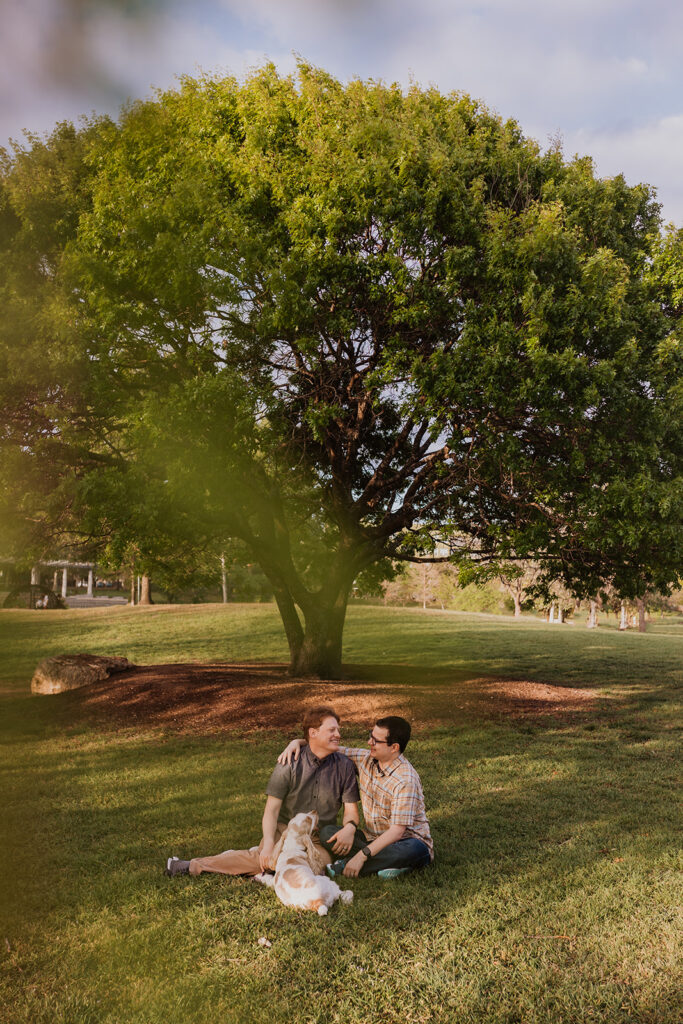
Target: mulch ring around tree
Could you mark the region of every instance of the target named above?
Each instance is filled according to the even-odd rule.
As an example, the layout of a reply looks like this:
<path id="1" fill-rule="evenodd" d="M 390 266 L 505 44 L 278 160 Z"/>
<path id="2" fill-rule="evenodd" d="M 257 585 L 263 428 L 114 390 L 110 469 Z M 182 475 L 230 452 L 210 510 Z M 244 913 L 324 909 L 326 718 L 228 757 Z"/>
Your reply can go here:
<path id="1" fill-rule="evenodd" d="M 290 677 L 285 665 L 215 664 L 159 664 L 139 667 L 70 692 L 39 699 L 53 701 L 72 723 L 83 720 L 99 727 L 159 728 L 181 733 L 200 734 L 234 731 L 244 734 L 275 729 L 289 733 L 299 729 L 304 709 L 315 704 L 332 705 L 347 730 L 362 730 L 379 717 L 390 714 L 404 715 L 419 729 L 462 724 L 477 719 L 535 720 L 549 724 L 594 712 L 601 697 L 594 691 L 520 680 L 492 678 L 464 678 L 439 669 L 431 682 L 421 669 L 419 681 L 410 686 L 408 667 L 396 666 L 396 681 L 390 681 L 392 667 L 382 666 L 380 671 L 386 682 L 353 677 L 355 669 L 365 677 L 373 666 L 345 666 L 348 679 L 331 681 Z"/>

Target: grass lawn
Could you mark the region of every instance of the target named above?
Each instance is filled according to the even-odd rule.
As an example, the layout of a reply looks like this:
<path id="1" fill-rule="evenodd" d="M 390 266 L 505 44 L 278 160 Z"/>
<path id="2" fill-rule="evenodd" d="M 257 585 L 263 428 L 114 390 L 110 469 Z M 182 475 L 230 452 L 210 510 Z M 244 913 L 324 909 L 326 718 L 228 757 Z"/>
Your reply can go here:
<path id="1" fill-rule="evenodd" d="M 472 677 L 489 676 L 590 688 L 605 696 L 594 709 L 560 717 L 452 719 L 445 703 L 439 720 L 420 730 L 407 752 L 422 777 L 438 858 L 434 868 L 387 883 L 365 878 L 354 882 L 355 902 L 322 918 L 285 909 L 271 892 L 245 879 L 165 879 L 161 872 L 166 855 L 207 853 L 257 842 L 264 786 L 284 736 L 271 732 L 194 736 L 140 729 L 98 729 L 54 715 L 60 699 L 27 696 L 32 669 L 46 654 L 78 650 L 123 654 L 140 663 L 184 661 L 285 661 L 287 650 L 272 606 L 190 606 L 65 612 L 0 611 L 0 711 L 3 723 L 4 880 L 2 904 L 0 1020 L 20 1024 L 291 1024 L 410 1024 L 429 1021 L 459 1024 L 565 1024 L 576 1022 L 673 1024 L 680 1019 L 680 878 L 677 738 L 680 720 L 676 699 L 683 649 L 681 623 L 665 619 L 644 635 L 485 616 L 355 607 L 350 610 L 344 654 L 355 675 L 384 681 L 398 703 L 410 691 L 415 709 L 434 687 L 453 701 Z M 363 736 L 344 734 L 346 741 L 361 744 Z"/>

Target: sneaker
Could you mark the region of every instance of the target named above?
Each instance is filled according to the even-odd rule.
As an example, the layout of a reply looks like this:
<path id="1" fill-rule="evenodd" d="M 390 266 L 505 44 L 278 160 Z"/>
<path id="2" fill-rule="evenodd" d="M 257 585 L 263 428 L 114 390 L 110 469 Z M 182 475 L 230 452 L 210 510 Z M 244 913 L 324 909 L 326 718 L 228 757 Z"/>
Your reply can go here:
<path id="1" fill-rule="evenodd" d="M 409 867 L 404 867 L 400 868 L 391 868 L 383 869 L 377 872 L 378 877 L 384 880 L 392 879 L 409 872 L 413 869 Z"/>
<path id="2" fill-rule="evenodd" d="M 341 859 L 325 866 L 325 869 L 328 876 L 333 879 L 337 876 L 342 875 L 347 862 L 345 859 Z"/>
<path id="3" fill-rule="evenodd" d="M 165 871 L 165 875 L 172 877 L 189 874 L 190 860 L 180 860 L 176 855 L 168 858 Z"/>

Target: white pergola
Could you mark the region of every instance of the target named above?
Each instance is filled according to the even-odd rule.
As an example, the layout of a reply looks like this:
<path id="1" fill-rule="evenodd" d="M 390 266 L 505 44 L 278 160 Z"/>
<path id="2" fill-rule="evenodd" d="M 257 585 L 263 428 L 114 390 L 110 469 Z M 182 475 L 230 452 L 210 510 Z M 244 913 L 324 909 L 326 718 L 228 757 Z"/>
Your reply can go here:
<path id="1" fill-rule="evenodd" d="M 64 560 L 56 561 L 43 561 L 36 563 L 32 569 L 31 578 L 31 583 L 36 585 L 39 581 L 40 567 L 48 567 L 54 569 L 55 573 L 54 589 L 57 590 L 57 582 L 58 570 L 62 569 L 61 596 L 67 598 L 67 575 L 69 569 L 88 570 L 87 596 L 93 598 L 94 574 L 96 563 L 90 562 L 79 562 Z"/>

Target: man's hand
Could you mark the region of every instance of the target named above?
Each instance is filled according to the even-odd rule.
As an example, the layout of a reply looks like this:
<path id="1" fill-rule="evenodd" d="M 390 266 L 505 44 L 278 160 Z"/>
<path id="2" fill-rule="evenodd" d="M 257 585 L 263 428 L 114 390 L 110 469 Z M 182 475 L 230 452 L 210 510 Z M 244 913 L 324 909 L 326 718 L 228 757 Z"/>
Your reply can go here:
<path id="1" fill-rule="evenodd" d="M 349 852 L 353 844 L 356 826 L 353 822 L 349 822 L 331 836 L 328 842 L 332 847 L 335 854 L 342 856 Z"/>
<path id="2" fill-rule="evenodd" d="M 264 840 L 263 845 L 259 853 L 259 861 L 262 872 L 269 871 L 273 869 L 276 865 L 271 865 L 271 859 L 275 844 L 272 840 Z"/>
<path id="3" fill-rule="evenodd" d="M 297 738 L 291 741 L 285 749 L 280 754 L 277 759 L 278 763 L 282 765 L 291 763 L 292 759 L 296 760 L 299 757 L 300 749 L 304 744 L 303 740 Z"/>
<path id="4" fill-rule="evenodd" d="M 352 858 L 348 861 L 343 871 L 343 875 L 346 877 L 357 877 L 365 863 L 366 859 L 363 853 L 359 852 Z"/>

